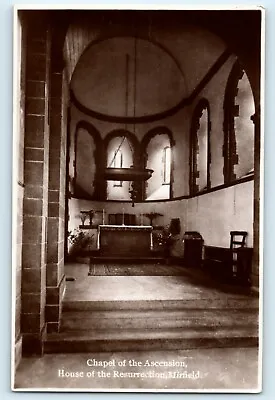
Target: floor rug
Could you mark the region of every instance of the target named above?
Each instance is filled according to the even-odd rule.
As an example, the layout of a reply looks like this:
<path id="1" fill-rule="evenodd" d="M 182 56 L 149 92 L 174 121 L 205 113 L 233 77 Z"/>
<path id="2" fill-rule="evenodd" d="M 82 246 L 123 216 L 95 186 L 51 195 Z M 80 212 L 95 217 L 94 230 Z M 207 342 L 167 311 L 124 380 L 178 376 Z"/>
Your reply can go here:
<path id="1" fill-rule="evenodd" d="M 183 268 L 179 266 L 168 265 L 150 264 L 113 264 L 90 264 L 88 276 L 182 276 L 186 274 Z"/>

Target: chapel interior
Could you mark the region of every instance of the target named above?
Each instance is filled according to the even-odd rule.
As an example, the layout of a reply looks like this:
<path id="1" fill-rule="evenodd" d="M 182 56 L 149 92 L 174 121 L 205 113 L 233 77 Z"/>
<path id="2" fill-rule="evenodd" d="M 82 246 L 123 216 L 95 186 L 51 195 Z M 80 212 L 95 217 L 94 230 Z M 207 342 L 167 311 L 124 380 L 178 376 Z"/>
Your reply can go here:
<path id="1" fill-rule="evenodd" d="M 219 347 L 230 345 L 256 347 L 258 343 L 259 250 L 261 42 L 261 15 L 259 11 L 207 11 L 45 10 L 25 11 L 18 12 L 16 36 L 18 93 L 15 143 L 18 165 L 16 173 L 17 201 L 14 331 L 14 359 L 17 367 L 23 357 L 64 352 L 141 350 L 146 347 L 144 336 L 153 348 L 170 339 L 172 348 L 197 347 L 199 342 L 209 346 L 219 346 L 211 335 L 196 339 L 196 325 L 189 337 L 184 325 L 168 317 L 168 310 L 179 313 L 187 300 L 194 299 L 197 312 L 211 308 L 212 333 L 215 304 L 224 307 L 223 318 L 228 329 L 238 326 L 237 307 L 243 320 L 245 312 L 250 326 L 241 325 L 231 342 L 227 336 L 220 338 Z M 161 334 L 162 324 L 144 326 L 129 321 L 130 338 L 120 329 L 120 340 L 111 336 L 108 323 L 95 332 L 97 314 L 104 304 L 112 312 L 139 308 L 147 320 L 153 312 L 170 332 Z M 86 338 L 66 339 L 66 328 L 74 332 L 86 323 Z M 159 301 L 167 312 L 160 316 Z"/>

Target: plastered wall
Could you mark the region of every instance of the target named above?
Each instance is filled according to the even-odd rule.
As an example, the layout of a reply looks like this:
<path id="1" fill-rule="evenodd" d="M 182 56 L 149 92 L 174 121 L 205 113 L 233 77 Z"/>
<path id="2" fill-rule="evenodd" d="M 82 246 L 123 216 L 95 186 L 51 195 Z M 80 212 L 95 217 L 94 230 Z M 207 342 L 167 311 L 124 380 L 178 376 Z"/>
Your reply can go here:
<path id="1" fill-rule="evenodd" d="M 229 247 L 230 242 L 230 230 L 243 230 L 248 232 L 247 242 L 248 246 L 253 246 L 253 196 L 254 186 L 253 181 L 244 183 L 199 196 L 186 200 L 186 222 L 188 229 L 200 232 L 204 239 L 206 245 Z"/>
<path id="2" fill-rule="evenodd" d="M 136 214 L 137 222 L 147 224 L 150 222 L 144 216 L 142 221 L 141 214 L 152 212 L 158 212 L 164 215 L 156 219 L 155 224 L 168 226 L 172 218 L 180 218 L 181 224 L 181 236 L 186 231 L 197 231 L 202 235 L 206 245 L 228 247 L 230 243 L 230 230 L 244 230 L 248 232 L 247 245 L 253 247 L 253 196 L 254 186 L 253 181 L 249 181 L 213 192 L 192 198 L 166 202 L 153 202 L 136 204 L 134 208 L 128 203 L 104 202 L 95 202 L 84 200 L 74 199 L 70 199 L 69 204 L 69 211 L 70 215 L 69 226 L 69 230 L 76 229 L 80 224 L 80 210 L 92 210 L 105 211 L 105 224 L 108 220 L 108 214 L 115 213 L 131 213 Z M 99 211 L 94 218 L 94 223 L 102 223 L 102 215 Z"/>
<path id="3" fill-rule="evenodd" d="M 86 200 L 74 199 L 69 199 L 69 213 L 70 217 L 69 222 L 69 231 L 78 228 L 81 223 L 80 216 L 80 210 L 94 210 L 99 211 L 93 219 L 94 224 L 102 223 L 102 210 L 104 210 L 105 216 L 105 221 L 107 224 L 108 218 L 108 214 L 117 213 L 128 213 L 136 215 L 137 223 L 148 225 L 149 221 L 146 217 L 142 217 L 141 214 L 153 212 L 157 212 L 164 215 L 159 217 L 155 221 L 155 225 L 162 225 L 167 226 L 170 222 L 171 218 L 180 218 L 182 230 L 183 232 L 187 226 L 186 219 L 186 201 L 180 200 L 165 202 L 138 203 L 133 208 L 130 203 L 106 202 L 95 202 Z"/>

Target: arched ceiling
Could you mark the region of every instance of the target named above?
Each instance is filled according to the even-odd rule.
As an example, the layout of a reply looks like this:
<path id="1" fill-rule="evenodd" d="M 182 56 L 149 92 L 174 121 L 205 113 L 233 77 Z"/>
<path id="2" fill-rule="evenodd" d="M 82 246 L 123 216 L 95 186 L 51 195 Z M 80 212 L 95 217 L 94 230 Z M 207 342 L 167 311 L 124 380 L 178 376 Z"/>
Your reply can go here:
<path id="1" fill-rule="evenodd" d="M 122 117 L 141 117 L 160 113 L 172 108 L 184 98 L 188 97 L 226 49 L 226 45 L 218 36 L 203 28 L 188 24 L 165 25 L 165 20 L 150 19 L 134 22 L 130 21 L 107 23 L 101 20 L 91 24 L 87 16 L 71 23 L 65 39 L 64 54 L 71 83 L 71 88 L 77 101 L 87 109 L 109 116 Z"/>
<path id="2" fill-rule="evenodd" d="M 187 85 L 185 77 L 175 59 L 162 48 L 147 40 L 130 37 L 117 37 L 106 39 L 90 46 L 81 57 L 75 69 L 71 83 L 71 87 L 78 101 L 87 108 L 105 115 L 112 115 L 118 117 L 139 117 L 163 112 L 179 103 L 187 93 Z"/>

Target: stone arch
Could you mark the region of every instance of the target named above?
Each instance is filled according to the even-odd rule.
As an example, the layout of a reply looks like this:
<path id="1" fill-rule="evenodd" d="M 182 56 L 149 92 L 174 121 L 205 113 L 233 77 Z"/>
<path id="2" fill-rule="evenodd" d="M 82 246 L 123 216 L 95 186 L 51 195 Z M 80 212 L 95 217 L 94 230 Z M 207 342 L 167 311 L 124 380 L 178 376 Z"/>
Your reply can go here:
<path id="1" fill-rule="evenodd" d="M 241 110 L 243 104 L 236 104 L 239 92 L 239 84 L 244 78 L 248 86 L 247 87 L 246 94 L 246 103 L 250 94 L 251 96 L 250 106 L 253 101 L 253 106 L 249 107 L 253 109 L 253 113 L 250 117 L 250 129 L 246 129 L 246 133 L 252 130 L 252 124 L 255 120 L 255 99 L 249 79 L 241 63 L 237 60 L 233 66 L 228 79 L 225 91 L 224 104 L 223 106 L 224 110 L 224 121 L 223 125 L 224 133 L 224 179 L 225 183 L 230 183 L 235 180 L 241 178 L 237 172 L 241 154 L 239 152 L 244 153 L 237 147 L 240 147 L 238 141 L 238 135 L 237 118 L 244 119 L 240 114 Z M 250 142 L 246 150 L 251 152 L 249 153 L 254 153 L 254 142 L 255 130 L 253 124 L 253 149 Z M 249 124 L 249 120 L 245 121 Z"/>
<path id="2" fill-rule="evenodd" d="M 140 145 L 139 141 L 135 135 L 129 131 L 125 129 L 116 129 L 114 130 L 113 130 L 107 134 L 103 141 L 105 162 L 106 165 L 106 154 L 108 146 L 108 145 L 113 138 L 118 137 L 125 137 L 130 144 L 131 144 L 133 151 L 133 162 L 135 166 L 138 164 L 140 156 Z"/>
<path id="3" fill-rule="evenodd" d="M 99 132 L 93 125 L 86 121 L 79 121 L 76 126 L 74 138 L 74 174 L 73 178 L 74 194 L 75 197 L 91 199 L 100 199 L 102 191 L 102 183 L 100 177 L 103 166 L 102 161 L 103 148 L 103 144 L 101 136 Z M 91 183 L 94 189 L 92 194 L 87 193 L 79 184 L 78 179 L 78 168 L 79 170 L 78 155 L 79 133 L 82 130 L 86 131 L 93 140 L 94 144 L 94 150 L 91 155 L 94 159 L 94 175 L 92 179 Z"/>

